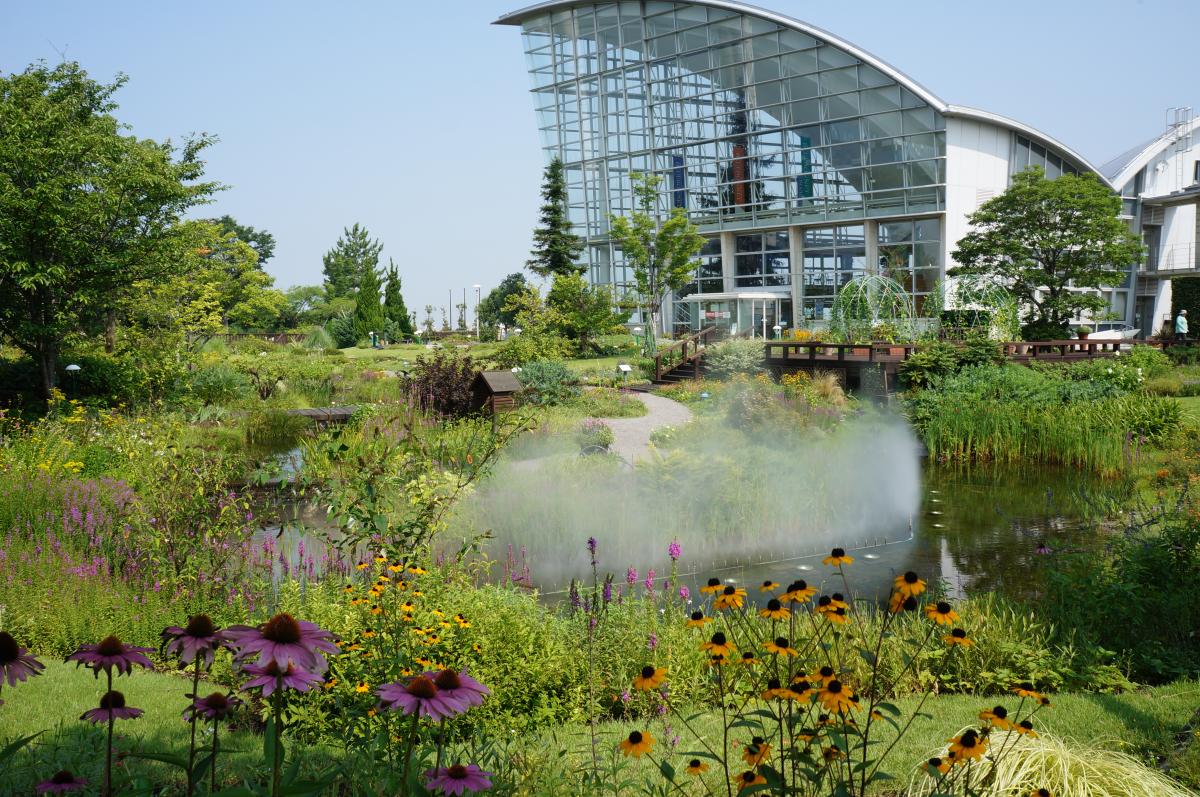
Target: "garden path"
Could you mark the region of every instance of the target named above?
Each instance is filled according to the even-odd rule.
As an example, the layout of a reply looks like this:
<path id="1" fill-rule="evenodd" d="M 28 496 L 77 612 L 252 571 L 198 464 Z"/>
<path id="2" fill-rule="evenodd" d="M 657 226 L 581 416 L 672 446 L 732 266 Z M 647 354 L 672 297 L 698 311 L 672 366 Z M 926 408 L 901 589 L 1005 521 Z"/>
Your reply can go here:
<path id="1" fill-rule="evenodd" d="M 680 426 L 692 420 L 692 411 L 683 404 L 661 396 L 647 393 L 632 393 L 647 406 L 648 413 L 642 417 L 604 419 L 605 423 L 613 430 L 615 441 L 609 449 L 629 463 L 649 456 L 649 446 L 651 433 L 656 429 L 665 426 Z"/>

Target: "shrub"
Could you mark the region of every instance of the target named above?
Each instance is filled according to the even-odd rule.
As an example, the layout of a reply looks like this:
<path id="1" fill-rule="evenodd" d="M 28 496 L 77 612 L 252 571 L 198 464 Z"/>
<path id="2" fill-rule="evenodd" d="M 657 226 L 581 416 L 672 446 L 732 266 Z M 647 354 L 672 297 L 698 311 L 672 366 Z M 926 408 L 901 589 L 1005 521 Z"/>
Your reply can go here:
<path id="1" fill-rule="evenodd" d="M 731 339 L 709 347 L 704 354 L 704 363 L 709 374 L 716 379 L 725 379 L 740 374 L 753 375 L 763 372 L 764 348 L 760 341 L 744 339 Z"/>
<path id="2" fill-rule="evenodd" d="M 581 450 L 585 452 L 596 449 L 602 449 L 607 450 L 615 440 L 614 432 L 603 421 L 593 418 L 588 418 L 583 421 L 576 434 L 576 440 Z"/>
<path id="3" fill-rule="evenodd" d="M 404 383 L 405 388 L 412 400 L 423 409 L 447 417 L 464 417 L 471 413 L 473 404 L 472 385 L 476 375 L 474 363 L 468 355 L 459 356 L 443 350 L 417 359 Z"/>
<path id="4" fill-rule="evenodd" d="M 1165 354 L 1175 365 L 1195 365 L 1200 364 L 1200 346 L 1187 345 L 1189 346 L 1173 346 L 1166 349 Z"/>
<path id="5" fill-rule="evenodd" d="M 558 360 L 568 356 L 572 349 L 571 343 L 560 336 L 548 333 L 525 333 L 510 336 L 493 355 L 493 359 L 498 366 L 504 368 L 523 367 L 528 363 L 538 360 Z"/>
<path id="6" fill-rule="evenodd" d="M 1120 359 L 1127 364 L 1141 369 L 1145 378 L 1150 379 L 1162 376 L 1170 372 L 1173 364 L 1171 358 L 1161 350 L 1148 345 L 1135 345 L 1129 353 L 1120 355 Z"/>
<path id="7" fill-rule="evenodd" d="M 334 341 L 337 348 L 348 348 L 356 345 L 356 334 L 353 315 L 347 312 L 330 319 L 326 324 L 325 329 Z"/>
<path id="8" fill-rule="evenodd" d="M 578 389 L 573 385 L 574 376 L 564 363 L 558 360 L 535 360 L 526 364 L 518 374 L 520 380 L 524 388 L 523 394 L 526 400 L 539 405 L 557 405 L 578 396 Z"/>
<path id="9" fill-rule="evenodd" d="M 1145 390 L 1151 394 L 1165 396 L 1178 396 L 1182 394 L 1185 386 L 1179 377 L 1172 375 L 1166 375 L 1147 380 L 1144 385 Z"/>
<path id="10" fill-rule="evenodd" d="M 944 342 L 937 342 L 913 352 L 899 367 L 899 373 L 902 379 L 909 387 L 918 389 L 930 387 L 940 378 L 953 373 L 959 368 L 959 360 L 958 349 L 952 344 Z"/>
<path id="11" fill-rule="evenodd" d="M 245 397 L 250 393 L 250 381 L 246 375 L 225 364 L 219 364 L 198 369 L 190 376 L 189 385 L 192 394 L 205 405 L 223 405 L 232 403 Z"/>
<path id="12" fill-rule="evenodd" d="M 1021 332 L 1022 339 L 1028 341 L 1063 340 L 1069 338 L 1068 324 L 1055 324 L 1039 321 L 1022 325 Z"/>
<path id="13" fill-rule="evenodd" d="M 325 350 L 337 348 L 337 343 L 333 336 L 323 327 L 319 326 L 314 326 L 309 328 L 302 344 L 304 348 L 312 350 Z"/>

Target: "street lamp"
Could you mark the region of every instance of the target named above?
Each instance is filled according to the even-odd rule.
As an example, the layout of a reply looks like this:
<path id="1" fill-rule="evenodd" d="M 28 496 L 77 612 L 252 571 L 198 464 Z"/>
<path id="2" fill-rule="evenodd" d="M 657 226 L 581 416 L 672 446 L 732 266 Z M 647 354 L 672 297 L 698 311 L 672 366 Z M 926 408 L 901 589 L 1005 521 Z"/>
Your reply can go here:
<path id="1" fill-rule="evenodd" d="M 638 347 L 640 352 L 644 355 L 644 350 L 641 337 L 644 329 L 640 326 L 636 326 L 631 330 L 635 338 L 635 343 Z"/>
<path id="2" fill-rule="evenodd" d="M 772 328 L 776 339 L 779 338 L 782 330 L 782 326 L 777 323 Z"/>
<path id="3" fill-rule="evenodd" d="M 73 393 L 77 399 L 78 395 L 76 381 L 77 374 L 81 371 L 81 366 L 73 363 L 66 366 L 65 371 L 67 372 L 70 382 L 72 395 Z"/>
<path id="4" fill-rule="evenodd" d="M 476 340 L 480 341 L 480 324 L 479 311 L 481 284 L 474 284 L 473 287 L 476 293 L 475 318 L 475 326 Z"/>

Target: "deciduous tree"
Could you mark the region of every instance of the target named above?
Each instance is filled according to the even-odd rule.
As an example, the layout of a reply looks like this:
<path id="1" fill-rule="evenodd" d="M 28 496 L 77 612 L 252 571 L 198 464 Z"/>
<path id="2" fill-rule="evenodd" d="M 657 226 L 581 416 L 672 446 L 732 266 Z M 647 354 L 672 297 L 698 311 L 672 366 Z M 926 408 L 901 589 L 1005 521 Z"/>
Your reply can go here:
<path id="1" fill-rule="evenodd" d="M 626 319 L 628 314 L 615 309 L 611 291 L 605 286 L 591 287 L 580 274 L 556 275 L 545 304 L 554 312 L 553 322 L 560 334 L 574 342 L 579 353 L 586 354 L 595 336 L 607 333 Z"/>
<path id="2" fill-rule="evenodd" d="M 526 290 L 528 283 L 524 275 L 520 272 L 511 274 L 504 278 L 498 286 L 490 291 L 480 302 L 478 310 L 480 321 L 485 326 L 494 327 L 501 323 L 511 326 L 515 323 L 515 311 L 506 308 L 506 304 L 509 298 Z"/>

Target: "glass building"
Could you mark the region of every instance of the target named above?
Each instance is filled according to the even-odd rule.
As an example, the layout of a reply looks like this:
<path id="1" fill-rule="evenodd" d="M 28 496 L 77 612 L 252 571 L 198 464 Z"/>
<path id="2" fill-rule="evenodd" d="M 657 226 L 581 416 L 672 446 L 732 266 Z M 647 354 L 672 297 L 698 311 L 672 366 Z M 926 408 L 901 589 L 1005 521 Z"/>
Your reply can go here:
<path id="1" fill-rule="evenodd" d="M 633 211 L 630 174 L 649 171 L 661 176 L 659 212 L 682 207 L 706 238 L 694 280 L 667 303 L 662 331 L 681 332 L 711 325 L 758 334 L 828 319 L 837 290 L 858 275 L 876 273 L 893 277 L 914 294 L 918 309 L 946 272 L 948 253 L 966 230 L 965 216 L 1008 186 L 1009 175 L 1037 162 L 1050 174 L 1096 170 L 1077 154 L 1038 130 L 998 115 L 946 103 L 898 70 L 829 32 L 766 10 L 723 0 L 586 2 L 554 0 L 508 14 L 497 23 L 520 26 L 532 84 L 532 96 L 547 161 L 557 156 L 565 163 L 570 218 L 586 244 L 582 258 L 594 283 L 612 285 L 618 293 L 632 291 L 632 272 L 608 237 L 610 215 Z"/>

